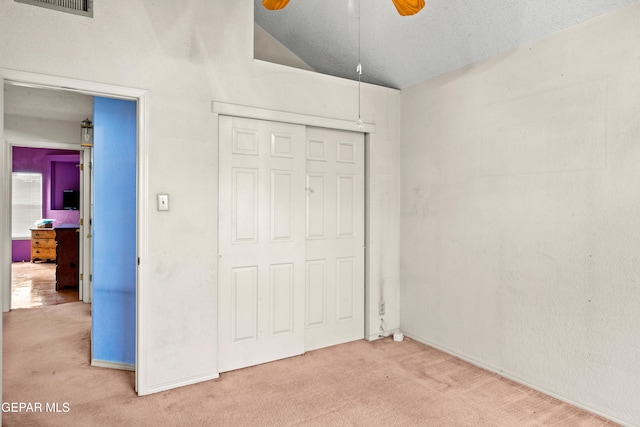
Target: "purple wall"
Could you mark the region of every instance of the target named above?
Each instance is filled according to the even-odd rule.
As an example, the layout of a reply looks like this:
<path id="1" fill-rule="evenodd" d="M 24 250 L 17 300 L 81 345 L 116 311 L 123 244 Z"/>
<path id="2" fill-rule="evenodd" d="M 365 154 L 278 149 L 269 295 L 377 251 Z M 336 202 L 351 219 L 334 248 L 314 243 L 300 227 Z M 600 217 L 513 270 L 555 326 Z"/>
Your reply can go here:
<path id="1" fill-rule="evenodd" d="M 62 210 L 62 190 L 79 190 L 80 180 L 80 173 L 77 166 L 80 160 L 79 151 L 18 147 L 13 147 L 13 172 L 28 172 L 41 173 L 43 177 L 43 211 L 42 218 L 54 219 L 54 225 L 67 224 L 79 224 L 80 210 Z M 12 262 L 30 261 L 30 242 L 26 240 L 13 240 L 12 245 Z"/>

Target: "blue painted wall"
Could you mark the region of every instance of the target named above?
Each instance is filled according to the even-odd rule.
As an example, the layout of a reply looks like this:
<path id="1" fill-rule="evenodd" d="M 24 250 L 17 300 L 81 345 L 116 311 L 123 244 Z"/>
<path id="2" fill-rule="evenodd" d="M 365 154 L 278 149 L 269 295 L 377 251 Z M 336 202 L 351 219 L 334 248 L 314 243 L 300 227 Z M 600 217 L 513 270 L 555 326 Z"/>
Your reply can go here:
<path id="1" fill-rule="evenodd" d="M 135 364 L 136 299 L 136 267 L 137 263 L 136 244 L 136 151 L 136 103 L 131 101 L 94 97 L 94 114 L 93 185 L 94 191 L 93 244 L 92 337 L 93 360 L 130 364 Z"/>

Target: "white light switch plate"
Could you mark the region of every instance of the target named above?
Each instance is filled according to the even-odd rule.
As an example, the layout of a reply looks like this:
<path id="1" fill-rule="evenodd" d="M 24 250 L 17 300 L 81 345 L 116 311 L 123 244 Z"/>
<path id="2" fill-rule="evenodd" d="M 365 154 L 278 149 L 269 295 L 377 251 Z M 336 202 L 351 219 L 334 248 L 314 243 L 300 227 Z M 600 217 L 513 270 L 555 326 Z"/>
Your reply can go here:
<path id="1" fill-rule="evenodd" d="M 168 194 L 158 194 L 158 211 L 168 211 L 169 209 L 169 198 Z"/>

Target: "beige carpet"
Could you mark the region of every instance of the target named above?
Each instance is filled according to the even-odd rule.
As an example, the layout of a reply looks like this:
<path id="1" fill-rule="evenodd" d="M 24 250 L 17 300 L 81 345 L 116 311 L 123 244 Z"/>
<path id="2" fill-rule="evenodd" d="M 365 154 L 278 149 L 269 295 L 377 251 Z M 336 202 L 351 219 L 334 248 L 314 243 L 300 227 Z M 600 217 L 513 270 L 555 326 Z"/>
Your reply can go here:
<path id="1" fill-rule="evenodd" d="M 407 339 L 399 343 L 386 339 L 374 342 L 359 341 L 307 353 L 302 356 L 223 374 L 219 379 L 145 397 L 137 397 L 133 390 L 134 374 L 130 372 L 90 367 L 90 306 L 82 303 L 70 303 L 62 305 L 15 311 L 4 314 L 4 334 L 3 399 L 4 403 L 21 402 L 42 405 L 42 412 L 4 412 L 3 426 L 195 426 L 199 425 L 248 426 L 602 426 L 616 425 L 596 416 L 499 377 L 431 348 Z M 59 412 L 46 412 L 47 402 L 53 410 L 55 403 Z"/>

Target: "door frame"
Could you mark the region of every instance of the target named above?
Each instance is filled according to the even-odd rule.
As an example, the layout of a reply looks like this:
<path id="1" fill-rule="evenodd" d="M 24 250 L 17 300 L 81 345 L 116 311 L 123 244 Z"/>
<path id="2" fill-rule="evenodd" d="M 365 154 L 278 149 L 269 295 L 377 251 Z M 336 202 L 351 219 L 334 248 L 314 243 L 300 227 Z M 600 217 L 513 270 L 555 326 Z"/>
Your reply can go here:
<path id="1" fill-rule="evenodd" d="M 10 177 L 12 166 L 9 162 L 11 158 L 10 145 L 4 136 L 4 83 L 46 89 L 71 91 L 93 96 L 98 96 L 136 101 L 137 105 L 137 196 L 136 241 L 138 261 L 136 284 L 136 363 L 135 388 L 139 395 L 148 394 L 146 389 L 145 348 L 145 335 L 147 274 L 143 261 L 148 258 L 148 240 L 147 221 L 149 208 L 147 199 L 148 189 L 148 126 L 149 92 L 146 90 L 106 84 L 82 80 L 0 68 L 0 144 L 0 176 L 3 177 L 0 187 L 0 200 L 4 208 L 0 208 L 0 265 L 4 267 L 11 265 L 11 197 L 11 181 Z M 11 268 L 2 268 L 3 275 L 0 280 L 11 282 Z M 2 289 L 3 309 L 5 305 L 5 290 Z M 0 347 L 1 345 L 1 321 L 0 317 Z"/>
<path id="2" fill-rule="evenodd" d="M 365 288 L 364 293 L 364 322 L 363 339 L 371 339 L 370 331 L 375 317 L 377 321 L 377 308 L 372 306 L 372 285 L 370 281 L 370 252 L 371 248 L 370 239 L 370 231 L 371 223 L 370 219 L 371 197 L 370 185 L 371 181 L 370 154 L 370 145 L 375 142 L 376 124 L 364 123 L 360 127 L 356 121 L 308 115 L 277 110 L 272 110 L 261 108 L 215 101 L 211 104 L 217 125 L 220 115 L 287 123 L 363 133 L 364 137 L 365 153 L 364 165 L 365 169 L 365 189 L 364 220 L 365 224 L 364 275 Z"/>

